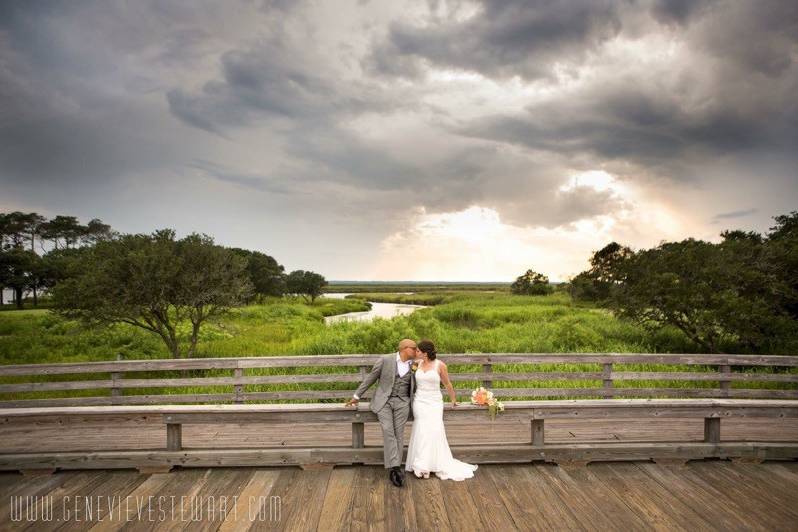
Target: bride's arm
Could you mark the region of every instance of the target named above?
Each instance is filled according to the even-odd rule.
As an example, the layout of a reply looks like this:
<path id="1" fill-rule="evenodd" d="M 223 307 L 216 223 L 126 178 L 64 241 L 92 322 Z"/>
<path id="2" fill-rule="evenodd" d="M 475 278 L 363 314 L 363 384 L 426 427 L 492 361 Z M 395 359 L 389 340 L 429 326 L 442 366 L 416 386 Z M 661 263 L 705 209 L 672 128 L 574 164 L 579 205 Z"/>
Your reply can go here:
<path id="1" fill-rule="evenodd" d="M 456 396 L 452 385 L 449 378 L 446 364 L 440 361 L 439 366 L 439 372 L 441 380 L 445 387 L 449 395 L 452 405 L 452 406 L 457 406 Z"/>

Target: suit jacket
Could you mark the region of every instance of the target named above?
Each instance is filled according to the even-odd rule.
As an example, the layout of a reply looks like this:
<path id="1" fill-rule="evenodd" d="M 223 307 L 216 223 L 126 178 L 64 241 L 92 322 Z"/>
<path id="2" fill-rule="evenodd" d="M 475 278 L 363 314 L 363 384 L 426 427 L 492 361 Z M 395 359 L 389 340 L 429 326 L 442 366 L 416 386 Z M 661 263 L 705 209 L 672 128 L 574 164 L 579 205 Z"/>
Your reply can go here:
<path id="1" fill-rule="evenodd" d="M 370 403 L 370 410 L 376 413 L 384 407 L 391 393 L 397 371 L 396 361 L 397 353 L 392 353 L 380 357 L 355 392 L 357 396 L 362 398 L 363 394 L 376 382 L 379 381 L 376 391 Z M 412 413 L 412 404 L 415 388 L 415 374 L 411 368 L 409 399 Z"/>

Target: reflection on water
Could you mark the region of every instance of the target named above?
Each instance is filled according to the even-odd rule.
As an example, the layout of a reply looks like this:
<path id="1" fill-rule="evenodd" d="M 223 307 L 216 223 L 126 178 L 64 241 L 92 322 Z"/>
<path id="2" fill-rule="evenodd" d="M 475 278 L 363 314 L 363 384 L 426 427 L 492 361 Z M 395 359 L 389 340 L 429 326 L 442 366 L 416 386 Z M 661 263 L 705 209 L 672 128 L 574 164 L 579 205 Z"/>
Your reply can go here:
<path id="1" fill-rule="evenodd" d="M 370 321 L 376 318 L 390 319 L 398 316 L 410 314 L 421 308 L 427 308 L 422 305 L 399 304 L 391 303 L 370 302 L 372 306 L 370 311 L 355 312 L 325 317 L 325 323 L 330 324 L 345 321 Z M 351 294 L 337 293 L 324 294 L 324 297 L 336 299 L 342 299 Z"/>

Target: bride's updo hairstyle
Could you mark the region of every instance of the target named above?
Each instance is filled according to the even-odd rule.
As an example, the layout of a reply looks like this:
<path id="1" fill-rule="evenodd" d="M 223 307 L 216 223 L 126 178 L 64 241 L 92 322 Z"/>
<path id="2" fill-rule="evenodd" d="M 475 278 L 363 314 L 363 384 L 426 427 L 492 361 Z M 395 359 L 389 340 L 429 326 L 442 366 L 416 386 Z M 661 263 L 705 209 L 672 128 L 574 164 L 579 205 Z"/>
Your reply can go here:
<path id="1" fill-rule="evenodd" d="M 423 340 L 418 343 L 419 350 L 427 354 L 429 360 L 435 360 L 436 358 L 437 352 L 434 345 L 432 341 L 428 340 Z"/>

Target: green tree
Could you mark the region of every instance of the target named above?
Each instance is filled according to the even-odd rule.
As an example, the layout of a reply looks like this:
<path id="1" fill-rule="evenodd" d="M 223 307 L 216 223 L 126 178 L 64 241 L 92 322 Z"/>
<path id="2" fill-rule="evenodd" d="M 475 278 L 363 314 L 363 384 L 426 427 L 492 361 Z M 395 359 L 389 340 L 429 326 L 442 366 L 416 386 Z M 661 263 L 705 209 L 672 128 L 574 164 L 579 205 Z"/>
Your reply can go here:
<path id="1" fill-rule="evenodd" d="M 623 246 L 615 242 L 611 242 L 603 248 L 595 252 L 590 259 L 591 268 L 576 276 L 571 283 L 570 290 L 571 296 L 575 299 L 605 303 L 609 300 L 613 293 L 622 282 L 623 271 L 622 264 L 635 254 L 629 247 Z"/>
<path id="2" fill-rule="evenodd" d="M 114 240 L 101 241 L 81 254 L 71 268 L 79 271 L 55 285 L 53 291 L 55 308 L 60 314 L 91 324 L 126 323 L 154 333 L 161 338 L 174 358 L 195 355 L 201 327 L 208 319 L 220 315 L 231 307 L 241 305 L 251 293 L 252 287 L 246 272 L 246 261 L 229 250 L 215 245 L 211 237 L 196 234 L 177 240 L 174 231 L 166 229 L 147 235 L 124 235 Z M 178 326 L 188 322 L 191 331 L 187 343 L 178 332 Z"/>
<path id="3" fill-rule="evenodd" d="M 39 270 L 41 262 L 41 258 L 34 252 L 20 248 L 12 248 L 0 252 L 0 287 L 6 287 L 12 289 L 14 293 L 14 297 L 17 308 L 21 309 L 23 306 L 23 301 L 25 293 L 33 288 L 36 282 L 36 274 Z"/>
<path id="4" fill-rule="evenodd" d="M 313 304 L 316 298 L 323 294 L 323 290 L 327 285 L 326 279 L 321 275 L 311 271 L 297 270 L 290 273 L 286 280 L 286 288 L 288 293 L 300 295 L 304 298 L 306 302 Z"/>
<path id="5" fill-rule="evenodd" d="M 511 293 L 518 295 L 543 295 L 551 293 L 553 290 L 549 282 L 549 277 L 529 269 L 515 280 L 511 285 Z"/>
<path id="6" fill-rule="evenodd" d="M 794 319 L 798 321 L 798 211 L 794 211 L 787 215 L 782 215 L 775 217 L 776 225 L 770 229 L 765 243 L 764 262 L 768 274 L 773 280 L 775 305 Z"/>
<path id="7" fill-rule="evenodd" d="M 87 233 L 87 227 L 80 224 L 76 217 L 60 215 L 41 225 L 41 235 L 44 240 L 50 241 L 53 245 L 54 249 L 58 249 L 62 247 L 70 248 L 76 246 Z"/>
<path id="8" fill-rule="evenodd" d="M 665 243 L 655 248 L 639 252 L 621 264 L 619 275 L 623 278 L 612 299 L 612 305 L 621 315 L 651 327 L 673 326 L 683 331 L 686 336 L 709 352 L 719 352 L 724 345 L 737 345 L 748 350 L 774 350 L 791 342 L 795 335 L 795 322 L 774 307 L 772 284 L 763 266 L 763 249 L 756 239 L 733 232 L 720 244 L 690 239 L 681 242 Z"/>
<path id="9" fill-rule="evenodd" d="M 239 248 L 232 248 L 233 252 L 247 260 L 247 271 L 254 288 L 254 293 L 267 296 L 282 296 L 286 291 L 286 276 L 284 267 L 277 262 L 273 257 L 260 252 L 247 250 Z"/>

